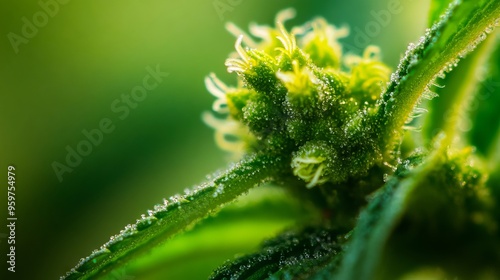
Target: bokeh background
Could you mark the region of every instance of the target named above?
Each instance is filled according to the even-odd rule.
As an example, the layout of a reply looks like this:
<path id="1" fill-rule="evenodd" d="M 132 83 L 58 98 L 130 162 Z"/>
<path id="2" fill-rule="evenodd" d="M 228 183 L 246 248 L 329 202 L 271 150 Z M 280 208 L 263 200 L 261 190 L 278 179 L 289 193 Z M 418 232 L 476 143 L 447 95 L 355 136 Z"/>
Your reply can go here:
<path id="1" fill-rule="evenodd" d="M 245 29 L 251 21 L 271 25 L 277 12 L 290 6 L 297 9 L 297 17 L 286 24 L 288 28 L 321 15 L 335 25 L 349 25 L 354 36 L 360 29 L 368 36 L 368 40 L 354 40 L 355 36 L 344 39 L 351 52 L 358 53 L 368 44 L 381 45 L 384 61 L 395 68 L 408 43 L 416 41 L 425 29 L 429 1 L 399 0 L 401 13 L 391 14 L 390 21 L 378 23 L 379 31 L 369 24 L 377 21 L 375 14 L 393 4 L 396 0 L 362 1 L 242 0 L 238 1 L 218 0 L 169 1 L 153 0 L 69 1 L 65 4 L 46 0 L 41 3 L 57 3 L 58 8 L 34 34 L 15 49 L 10 40 L 11 32 L 21 36 L 25 18 L 33 23 L 33 16 L 43 10 L 38 1 L 22 1 L 5 0 L 0 2 L 0 149 L 0 181 L 3 187 L 0 193 L 0 266 L 2 279 L 57 279 L 84 257 L 161 200 L 203 180 L 206 175 L 228 164 L 228 155 L 219 150 L 214 143 L 212 131 L 201 121 L 201 114 L 211 108 L 213 98 L 204 87 L 204 77 L 212 71 L 229 84 L 234 83 L 235 77 L 226 73 L 223 61 L 233 49 L 235 38 L 224 29 L 225 22 L 231 21 Z M 103 118 L 110 118 L 115 128 L 69 173 L 64 173 L 62 183 L 58 179 L 52 166 L 55 161 L 64 164 L 68 145 L 74 149 L 85 137 L 81 131 L 96 129 Z M 16 167 L 17 255 L 16 274 L 5 274 L 7 249 L 5 219 L 7 212 L 6 168 L 11 164 Z M 170 74 L 122 120 L 111 108 L 111 104 L 140 84 L 147 73 L 146 67 L 157 67 Z M 227 10 L 216 10 L 226 5 Z"/>

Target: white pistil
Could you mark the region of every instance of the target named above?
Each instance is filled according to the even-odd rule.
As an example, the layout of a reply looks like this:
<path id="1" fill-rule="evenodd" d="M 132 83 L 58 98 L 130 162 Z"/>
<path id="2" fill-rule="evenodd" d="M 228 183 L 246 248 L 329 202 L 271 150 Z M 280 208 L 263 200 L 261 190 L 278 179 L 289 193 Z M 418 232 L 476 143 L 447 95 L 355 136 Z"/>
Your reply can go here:
<path id="1" fill-rule="evenodd" d="M 278 24 L 277 22 L 278 27 L 282 34 L 281 36 L 277 36 L 277 39 L 281 41 L 284 47 L 284 50 L 289 54 L 287 55 L 291 55 L 296 47 L 296 42 L 295 37 L 293 34 L 289 34 L 286 30 L 284 26 L 280 21 Z"/>
<path id="2" fill-rule="evenodd" d="M 242 46 L 241 44 L 243 39 L 243 35 L 240 35 L 237 39 L 235 44 L 235 48 L 237 52 L 240 56 L 242 60 L 246 63 L 248 63 L 250 59 L 250 58 L 246 52 L 246 51 Z"/>
<path id="3" fill-rule="evenodd" d="M 307 188 L 311 188 L 320 183 L 323 183 L 327 180 L 319 180 L 320 176 L 322 175 L 322 171 L 325 165 L 321 164 L 316 171 L 313 178 L 310 183 L 306 185 Z"/>
<path id="4" fill-rule="evenodd" d="M 296 16 L 296 12 L 295 9 L 291 8 L 287 8 L 287 9 L 280 11 L 276 16 L 275 20 L 276 24 L 281 23 L 283 23 L 288 20 L 292 19 Z"/>
<path id="5" fill-rule="evenodd" d="M 212 72 L 209 76 L 205 77 L 205 85 L 208 91 L 214 96 L 218 98 L 225 98 L 225 91 L 227 91 L 227 87 L 219 80 L 216 77 Z M 218 84 L 219 81 L 222 85 Z"/>
<path id="6" fill-rule="evenodd" d="M 218 146 L 222 149 L 236 154 L 244 152 L 245 142 L 241 139 L 241 135 L 245 133 L 244 132 L 245 128 L 238 122 L 234 120 L 228 119 L 223 120 L 215 117 L 209 112 L 205 112 L 202 117 L 204 122 L 209 126 L 215 129 L 215 140 Z M 228 136 L 236 139 L 232 141 L 227 139 Z"/>
<path id="7" fill-rule="evenodd" d="M 249 27 L 250 33 L 254 36 L 260 38 L 265 41 L 271 41 L 272 39 L 270 35 L 272 31 L 272 28 L 265 26 L 259 25 L 255 23 L 251 23 Z"/>
<path id="8" fill-rule="evenodd" d="M 228 22 L 225 26 L 226 30 L 227 30 L 233 35 L 238 38 L 239 36 L 243 36 L 243 43 L 251 48 L 257 48 L 258 44 L 254 41 L 252 39 L 248 34 L 232 22 Z"/>
<path id="9" fill-rule="evenodd" d="M 227 107 L 227 101 L 225 93 L 230 89 L 212 73 L 205 78 L 205 84 L 207 89 L 211 94 L 217 98 L 212 107 L 215 112 L 222 113 L 227 113 L 230 111 Z"/>

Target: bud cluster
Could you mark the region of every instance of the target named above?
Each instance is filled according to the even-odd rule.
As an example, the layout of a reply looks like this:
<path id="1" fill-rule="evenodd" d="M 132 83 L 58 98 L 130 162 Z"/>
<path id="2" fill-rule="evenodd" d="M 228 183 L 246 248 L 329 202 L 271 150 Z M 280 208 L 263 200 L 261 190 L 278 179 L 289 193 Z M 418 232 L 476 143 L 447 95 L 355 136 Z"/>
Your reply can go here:
<path id="1" fill-rule="evenodd" d="M 227 28 L 237 36 L 235 55 L 225 61 L 228 71 L 238 73 L 238 87 L 228 87 L 212 74 L 205 79 L 208 90 L 217 98 L 212 109 L 221 114 L 227 114 L 226 119 L 222 120 L 210 114 L 205 115 L 205 121 L 216 130 L 216 139 L 221 148 L 235 152 L 263 152 L 291 156 L 291 167 L 294 174 L 305 181 L 309 187 L 326 183 L 341 183 L 352 177 L 364 176 L 374 166 L 383 163 L 381 147 L 376 140 L 375 118 L 377 110 L 377 100 L 388 82 L 391 70 L 379 60 L 379 48 L 372 46 L 367 47 L 361 57 L 351 54 L 343 54 L 338 39 L 348 35 L 347 28 L 336 28 L 320 18 L 295 28 L 290 33 L 284 28 L 283 21 L 293 17 L 293 10 L 286 10 L 278 14 L 275 27 L 251 25 L 250 31 L 261 42 L 254 42 L 251 37 L 230 23 Z"/>

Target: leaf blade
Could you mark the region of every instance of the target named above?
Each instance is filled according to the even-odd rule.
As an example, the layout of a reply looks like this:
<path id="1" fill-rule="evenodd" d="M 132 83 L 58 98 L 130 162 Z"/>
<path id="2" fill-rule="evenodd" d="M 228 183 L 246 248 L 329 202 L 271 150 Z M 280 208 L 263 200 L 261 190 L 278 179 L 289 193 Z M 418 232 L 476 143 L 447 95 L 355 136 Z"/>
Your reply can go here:
<path id="1" fill-rule="evenodd" d="M 500 67 L 499 63 L 500 59 L 500 31 L 496 31 L 496 40 L 496 49 L 488 61 L 484 63 L 483 67 L 481 72 L 477 73 L 478 78 L 482 80 L 478 89 L 476 101 L 477 108 L 471 107 L 471 122 L 476 124 L 468 133 L 468 139 L 472 145 L 476 147 L 478 152 L 485 157 L 490 158 L 495 156 L 494 147 L 498 143 L 500 131 L 500 120 L 497 109 L 500 104 Z"/>
<path id="2" fill-rule="evenodd" d="M 341 250 L 342 241 L 345 231 L 321 227 L 306 227 L 298 231 L 294 230 L 285 232 L 274 238 L 265 242 L 260 251 L 237 259 L 227 263 L 217 269 L 212 275 L 210 279 L 214 280 L 221 279 L 308 279 L 325 266 L 337 260 Z"/>
<path id="3" fill-rule="evenodd" d="M 259 185 L 272 179 L 276 169 L 280 170 L 284 163 L 283 159 L 266 155 L 253 155 L 245 158 L 225 172 L 215 175 L 211 181 L 201 186 L 188 195 L 171 197 L 169 202 L 149 213 L 147 217 L 143 216 L 136 224 L 127 226 L 120 234 L 111 237 L 109 242 L 103 245 L 98 251 L 94 251 L 90 256 L 82 260 L 76 267 L 66 274 L 62 279 L 88 279 L 95 276 L 104 274 L 105 270 L 109 271 L 113 266 L 117 266 L 125 260 L 148 249 L 184 229 L 195 222 L 205 217 L 210 213 L 218 209 L 221 205 L 231 201 L 254 186 Z"/>
<path id="4" fill-rule="evenodd" d="M 353 236 L 347 248 L 339 270 L 336 279 L 374 279 L 373 275 L 381 256 L 383 248 L 388 240 L 390 234 L 403 214 L 405 201 L 415 186 L 410 180 L 405 186 L 399 186 L 400 181 L 408 174 L 409 170 L 403 170 L 399 176 L 393 178 L 381 189 L 376 194 L 365 210 L 361 214 Z"/>
<path id="5" fill-rule="evenodd" d="M 397 172 L 395 176 L 378 192 L 362 213 L 351 240 L 348 244 L 345 255 L 336 279 L 399 279 L 402 273 L 407 273 L 413 269 L 425 267 L 437 267 L 463 279 L 476 279 L 485 271 L 490 271 L 496 275 L 500 272 L 498 268 L 500 241 L 491 201 L 485 183 L 486 176 L 475 166 L 470 154 L 470 148 L 454 153 L 449 152 L 446 146 L 442 146 L 427 157 L 409 161 L 409 167 Z M 475 219 L 474 215 L 482 216 L 481 220 Z M 471 255 L 476 256 L 473 262 L 470 258 Z M 424 159 L 423 164 L 417 161 Z"/>
<path id="6" fill-rule="evenodd" d="M 377 122 L 380 132 L 379 142 L 387 147 L 386 151 L 392 151 L 391 147 L 400 139 L 403 127 L 410 117 L 416 105 L 424 98 L 432 98 L 429 88 L 438 76 L 453 68 L 458 59 L 474 49 L 477 44 L 486 37 L 485 31 L 495 27 L 500 17 L 500 2 L 495 0 L 485 0 L 477 2 L 464 0 L 465 1 L 456 1 L 441 20 L 425 33 L 417 45 L 411 44 L 392 77 L 390 83 L 380 99 Z M 390 152 L 384 158 L 391 158 Z"/>
<path id="7" fill-rule="evenodd" d="M 225 207 L 215 216 L 211 216 L 197 224 L 193 229 L 175 236 L 162 245 L 157 247 L 150 253 L 142 257 L 132 260 L 123 270 L 123 274 L 132 275 L 137 278 L 144 279 L 206 279 L 215 268 L 229 258 L 233 258 L 235 254 L 249 253 L 256 249 L 262 240 L 273 236 L 287 227 L 291 227 L 294 223 L 309 221 L 314 218 L 316 213 L 307 209 L 283 189 L 270 186 L 265 186 L 260 188 L 252 189 L 249 194 L 232 204 Z M 190 269 L 196 266 L 196 270 Z"/>
<path id="8" fill-rule="evenodd" d="M 456 69 L 447 75 L 443 82 L 443 87 L 436 88 L 435 91 L 439 96 L 439 98 L 429 101 L 428 106 L 429 111 L 424 120 L 424 126 L 423 135 L 425 135 L 426 144 L 430 145 L 432 140 L 436 137 L 438 133 L 443 132 L 447 135 L 464 136 L 463 134 L 470 128 L 469 114 L 472 106 L 472 102 L 478 102 L 477 98 L 482 94 L 478 91 L 483 77 L 478 74 L 478 70 L 485 65 L 497 46 L 497 40 L 495 36 L 490 36 L 479 46 L 477 50 L 463 59 Z"/>
<path id="9" fill-rule="evenodd" d="M 439 20 L 441 15 L 444 14 L 449 6 L 453 1 L 454 0 L 432 0 L 431 3 L 428 20 L 428 26 L 431 26 Z"/>

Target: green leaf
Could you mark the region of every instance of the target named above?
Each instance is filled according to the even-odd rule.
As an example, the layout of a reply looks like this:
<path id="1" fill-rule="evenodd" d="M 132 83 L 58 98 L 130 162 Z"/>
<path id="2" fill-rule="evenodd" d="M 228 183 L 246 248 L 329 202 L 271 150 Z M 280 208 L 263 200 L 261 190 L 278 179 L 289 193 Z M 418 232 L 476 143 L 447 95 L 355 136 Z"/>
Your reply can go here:
<path id="1" fill-rule="evenodd" d="M 477 76 L 481 81 L 476 97 L 471 104 L 470 112 L 471 110 L 470 120 L 474 125 L 468 135 L 470 143 L 475 146 L 480 154 L 486 157 L 490 157 L 495 154 L 490 152 L 494 150 L 494 145 L 498 143 L 500 138 L 496 135 L 500 134 L 500 120 L 498 110 L 500 103 L 500 35 L 497 30 L 494 43 L 496 48 L 493 54 L 488 61 L 483 64 L 476 72 Z"/>
<path id="2" fill-rule="evenodd" d="M 463 1 L 455 1 L 444 17 L 430 29 L 425 34 L 416 45 L 411 44 L 396 71 L 392 76 L 391 81 L 379 102 L 378 123 L 381 134 L 380 143 L 387 146 L 387 153 L 393 150 L 391 146 L 398 142 L 402 134 L 402 129 L 407 121 L 412 118 L 412 114 L 418 112 L 415 107 L 424 97 L 429 99 L 433 97 L 430 87 L 439 76 L 443 76 L 447 72 L 451 71 L 461 58 L 474 49 L 498 23 L 500 16 L 500 0 L 483 0 L 479 1 L 465 0 Z M 391 158 L 391 154 L 386 154 L 385 158 Z"/>
<path id="3" fill-rule="evenodd" d="M 448 7 L 452 4 L 453 0 L 432 0 L 431 3 L 430 12 L 429 10 L 428 26 L 431 26 L 439 21 L 441 15 L 443 15 L 446 11 Z"/>
<path id="4" fill-rule="evenodd" d="M 206 279 L 215 268 L 229 258 L 233 258 L 235 254 L 249 253 L 257 248 L 260 242 L 264 239 L 273 236 L 286 227 L 313 219 L 318 213 L 304 208 L 300 203 L 281 188 L 271 187 L 254 188 L 238 201 L 224 208 L 215 216 L 209 217 L 198 224 L 191 230 L 176 236 L 154 249 L 151 253 L 133 260 L 123 269 L 117 273 L 136 277 L 136 279 Z"/>
<path id="5" fill-rule="evenodd" d="M 409 160 L 397 171 L 395 176 L 378 192 L 362 213 L 351 240 L 348 244 L 343 262 L 338 273 L 338 279 L 398 279 L 402 274 L 424 267 L 440 267 L 452 275 L 470 279 L 476 279 L 487 270 L 499 277 L 498 264 L 500 260 L 500 238 L 496 222 L 492 215 L 491 199 L 484 185 L 485 177 L 473 164 L 470 157 L 471 148 L 451 154 L 443 147 L 424 159 L 423 163 L 419 163 L 424 158 L 418 157 Z M 469 256 L 475 256 L 473 261 Z"/>
<path id="6" fill-rule="evenodd" d="M 259 252 L 229 262 L 217 269 L 211 277 L 211 279 L 294 279 L 308 279 L 325 266 L 331 263 L 338 263 L 342 245 L 344 241 L 345 232 L 332 229 L 317 227 L 307 227 L 299 231 L 289 231 L 282 234 L 275 238 L 265 242 Z"/>
<path id="7" fill-rule="evenodd" d="M 402 179 L 406 178 L 410 173 L 410 169 L 421 162 L 422 158 L 416 157 L 408 162 L 396 171 L 396 175 L 381 189 L 377 192 L 369 203 L 367 207 L 361 214 L 358 223 L 355 228 L 354 235 L 348 245 L 338 275 L 338 279 L 372 279 L 383 251 L 385 245 L 391 233 L 404 211 L 405 201 L 414 187 L 411 183 L 407 186 L 400 186 Z"/>
<path id="8" fill-rule="evenodd" d="M 229 202 L 253 187 L 272 180 L 279 171 L 284 169 L 285 161 L 281 158 L 265 155 L 255 155 L 247 157 L 220 174 L 215 174 L 210 181 L 183 195 L 172 196 L 169 200 L 165 200 L 164 204 L 155 206 L 154 210 L 150 211 L 134 224 L 128 226 L 118 234 L 114 236 L 98 250 L 94 251 L 90 256 L 84 259 L 63 278 L 68 279 L 87 279 L 109 272 L 114 266 L 118 266 L 137 254 L 145 251 L 158 244 L 196 222 L 219 209 L 221 205 Z"/>
<path id="9" fill-rule="evenodd" d="M 477 50 L 467 56 L 458 66 L 455 70 L 448 74 L 444 80 L 438 82 L 443 86 L 433 89 L 440 97 L 428 102 L 428 108 L 429 112 L 426 116 L 423 127 L 424 127 L 423 134 L 428 146 L 438 133 L 443 132 L 451 137 L 454 135 L 463 138 L 464 132 L 472 128 L 471 121 L 469 115 L 473 106 L 479 106 L 480 99 L 483 94 L 479 91 L 481 82 L 485 78 L 477 71 L 486 65 L 494 51 L 498 46 L 496 36 L 491 36 L 478 46 Z M 495 115 L 496 119 L 492 116 L 490 116 L 493 126 L 500 123 Z M 474 122 L 480 127 L 481 122 Z"/>

